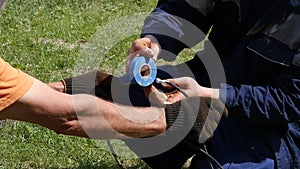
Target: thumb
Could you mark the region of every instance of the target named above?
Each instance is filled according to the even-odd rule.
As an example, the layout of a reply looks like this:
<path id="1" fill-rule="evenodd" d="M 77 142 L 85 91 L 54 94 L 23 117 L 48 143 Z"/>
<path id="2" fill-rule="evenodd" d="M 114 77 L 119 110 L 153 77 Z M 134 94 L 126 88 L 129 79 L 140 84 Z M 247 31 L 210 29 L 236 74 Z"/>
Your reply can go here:
<path id="1" fill-rule="evenodd" d="M 158 106 L 162 106 L 166 104 L 167 97 L 166 94 L 165 94 L 157 89 L 152 85 L 151 85 L 147 87 L 145 87 L 143 88 L 146 96 L 147 96 L 152 106 L 153 105 Z"/>

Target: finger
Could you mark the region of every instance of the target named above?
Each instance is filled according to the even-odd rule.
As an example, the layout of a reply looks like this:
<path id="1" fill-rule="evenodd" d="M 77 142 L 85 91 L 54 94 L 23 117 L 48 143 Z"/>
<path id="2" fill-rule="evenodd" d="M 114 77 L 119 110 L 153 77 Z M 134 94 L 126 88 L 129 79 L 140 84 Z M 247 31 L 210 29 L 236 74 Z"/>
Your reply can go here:
<path id="1" fill-rule="evenodd" d="M 62 133 L 63 134 L 67 135 L 71 135 L 76 136 L 89 138 L 89 137 L 85 131 L 82 127 L 80 122 L 77 120 L 71 120 L 73 121 L 69 121 L 65 123 L 64 124 L 62 128 L 65 128 Z"/>
<path id="2" fill-rule="evenodd" d="M 161 106 L 165 105 L 166 103 L 167 96 L 162 92 L 158 90 L 152 85 L 148 87 L 145 87 L 144 89 L 145 93 L 149 100 L 152 105 L 156 105 Z"/>
<path id="3" fill-rule="evenodd" d="M 146 96 L 147 97 L 149 98 L 150 93 L 153 91 L 152 86 L 152 85 L 148 86 L 143 88 L 143 89 Z"/>
<path id="4" fill-rule="evenodd" d="M 153 50 L 147 47 L 142 48 L 144 49 L 138 50 L 134 53 L 138 53 L 138 54 L 149 58 L 153 58 L 154 54 Z"/>
<path id="5" fill-rule="evenodd" d="M 160 52 L 161 47 L 158 41 L 155 37 L 151 35 L 148 35 L 144 37 L 150 40 L 150 47 L 148 46 L 153 52 L 153 57 L 152 57 L 156 62 L 158 57 L 158 56 Z"/>
<path id="6" fill-rule="evenodd" d="M 186 83 L 186 80 L 183 78 L 178 78 L 174 79 L 167 79 L 168 81 L 178 86 L 182 87 L 183 86 L 181 85 Z"/>
<path id="7" fill-rule="evenodd" d="M 128 56 L 129 55 L 138 51 L 145 49 L 145 47 L 146 47 L 150 48 L 151 46 L 151 40 L 148 38 L 142 38 L 135 40 L 132 44 L 128 52 Z"/>
<path id="8" fill-rule="evenodd" d="M 145 44 L 139 43 L 138 44 L 134 42 L 132 46 L 130 48 L 128 52 L 128 56 L 129 55 L 133 53 L 136 53 L 138 51 L 144 50 L 146 46 L 147 47 L 151 47 L 149 46 L 148 46 L 143 45 Z"/>
<path id="9" fill-rule="evenodd" d="M 178 78 L 174 79 L 166 79 L 167 82 L 165 83 L 161 83 L 163 87 L 164 87 L 168 89 L 176 89 L 180 88 L 185 89 L 186 87 L 185 81 L 181 82 L 181 81 L 183 81 Z"/>
<path id="10" fill-rule="evenodd" d="M 144 47 L 146 48 L 142 51 L 146 54 L 144 55 L 151 58 L 153 58 L 154 54 L 153 50 L 147 47 Z"/>
<path id="11" fill-rule="evenodd" d="M 150 47 L 150 39 L 146 38 L 141 38 L 136 40 L 132 43 L 132 44 L 128 52 L 128 55 L 126 63 L 126 70 L 127 74 L 129 72 L 130 64 L 134 58 L 141 54 L 141 51 L 146 49 L 144 48 L 146 47 Z"/>
<path id="12" fill-rule="evenodd" d="M 182 77 L 180 78 L 170 79 L 166 79 L 170 82 L 183 89 L 196 88 L 198 85 L 195 80 L 189 77 Z"/>
<path id="13" fill-rule="evenodd" d="M 135 57 L 139 56 L 139 53 L 133 53 L 129 55 L 128 56 L 126 62 L 126 72 L 128 75 L 130 68 L 130 66 L 132 61 Z"/>
<path id="14" fill-rule="evenodd" d="M 166 94 L 167 98 L 166 101 L 171 104 L 172 104 L 179 101 L 184 99 L 183 95 L 178 91 L 173 91 L 175 92 L 167 93 Z"/>
<path id="15" fill-rule="evenodd" d="M 169 89 L 174 89 L 174 87 L 166 83 L 160 83 L 164 88 Z"/>
<path id="16" fill-rule="evenodd" d="M 128 57 L 126 63 L 126 71 L 128 74 L 130 66 L 130 65 L 133 59 L 138 56 L 141 55 L 152 58 L 153 58 L 156 62 L 158 54 L 160 50 L 159 50 L 160 48 L 158 43 L 154 38 L 150 38 L 146 37 L 145 38 L 141 38 L 134 41 L 128 52 Z M 157 43 L 153 43 L 151 42 L 153 40 Z"/>
<path id="17" fill-rule="evenodd" d="M 128 55 L 126 63 L 126 72 L 129 73 L 130 68 L 132 60 L 137 57 L 139 56 L 143 56 L 152 58 L 153 56 L 153 51 L 150 49 L 145 47 L 145 49 L 141 50 L 138 51 L 129 55 Z M 149 70 L 149 67 L 144 67 L 140 70 L 145 71 Z"/>

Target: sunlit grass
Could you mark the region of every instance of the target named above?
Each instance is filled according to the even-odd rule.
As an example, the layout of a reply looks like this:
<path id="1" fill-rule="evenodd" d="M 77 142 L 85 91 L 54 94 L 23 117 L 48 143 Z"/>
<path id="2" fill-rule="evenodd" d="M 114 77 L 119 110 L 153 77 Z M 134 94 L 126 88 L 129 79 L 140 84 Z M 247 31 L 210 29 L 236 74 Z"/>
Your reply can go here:
<path id="1" fill-rule="evenodd" d="M 51 1 L 43 0 L 10 0 L 7 5 L 6 9 L 0 14 L 0 54 L 7 62 L 44 82 L 55 81 L 72 75 L 78 58 L 81 57 L 81 52 L 88 43 L 90 39 L 97 30 L 107 24 L 111 21 L 127 15 L 131 15 L 136 13 L 149 12 L 155 7 L 157 1 L 145 0 L 129 0 L 125 1 L 115 0 L 55 0 Z M 0 168 L 88 168 L 118 168 L 111 153 L 109 152 L 105 141 L 95 141 L 88 139 L 59 135 L 47 129 L 31 124 L 21 122 L 9 121 L 4 127 L 0 127 Z M 138 34 L 121 42 L 110 51 L 108 55 L 126 57 L 126 53 L 134 37 L 138 37 Z M 139 158 L 128 158 L 122 155 L 120 158 L 127 168 L 148 168 Z M 113 68 L 119 61 L 119 57 L 111 57 L 108 66 L 106 63 L 106 69 Z M 129 157 L 135 157 L 132 153 Z"/>

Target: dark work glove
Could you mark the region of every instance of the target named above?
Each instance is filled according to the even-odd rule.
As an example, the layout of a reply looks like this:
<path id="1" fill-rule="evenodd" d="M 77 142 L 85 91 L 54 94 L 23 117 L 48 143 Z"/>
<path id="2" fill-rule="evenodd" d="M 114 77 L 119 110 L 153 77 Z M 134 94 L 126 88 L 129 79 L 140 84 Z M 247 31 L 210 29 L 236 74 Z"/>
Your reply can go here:
<path id="1" fill-rule="evenodd" d="M 175 131 L 190 128 L 184 140 L 185 141 L 191 144 L 199 144 L 203 143 L 212 137 L 213 133 L 217 127 L 219 122 L 223 116 L 227 117 L 228 113 L 224 103 L 218 99 L 206 98 L 202 97 L 200 98 L 196 97 L 192 97 L 173 104 L 167 105 L 165 109 L 166 115 L 167 124 L 168 128 Z"/>
<path id="2" fill-rule="evenodd" d="M 63 79 L 64 82 L 66 86 L 66 93 L 71 94 L 80 94 L 84 93 L 94 95 L 103 99 L 112 101 L 111 92 L 111 87 L 112 79 L 115 78 L 111 75 L 101 71 L 92 71 L 81 75 L 77 76 L 66 79 Z"/>

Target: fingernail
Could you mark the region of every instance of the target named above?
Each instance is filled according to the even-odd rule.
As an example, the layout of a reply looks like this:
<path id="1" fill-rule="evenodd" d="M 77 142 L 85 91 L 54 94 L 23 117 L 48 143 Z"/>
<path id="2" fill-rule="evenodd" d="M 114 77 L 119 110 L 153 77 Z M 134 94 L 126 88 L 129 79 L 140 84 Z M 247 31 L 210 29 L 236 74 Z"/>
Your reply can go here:
<path id="1" fill-rule="evenodd" d="M 167 101 L 164 101 L 163 104 L 168 105 L 172 104 L 171 103 Z"/>
<path id="2" fill-rule="evenodd" d="M 147 47 L 145 47 L 145 50 L 149 52 L 151 56 L 152 55 L 153 57 L 154 53 L 153 50 Z"/>

